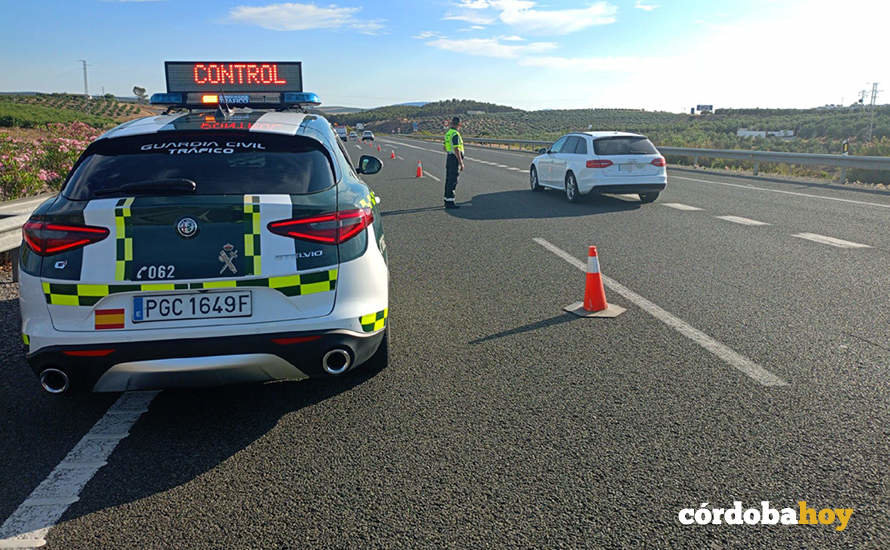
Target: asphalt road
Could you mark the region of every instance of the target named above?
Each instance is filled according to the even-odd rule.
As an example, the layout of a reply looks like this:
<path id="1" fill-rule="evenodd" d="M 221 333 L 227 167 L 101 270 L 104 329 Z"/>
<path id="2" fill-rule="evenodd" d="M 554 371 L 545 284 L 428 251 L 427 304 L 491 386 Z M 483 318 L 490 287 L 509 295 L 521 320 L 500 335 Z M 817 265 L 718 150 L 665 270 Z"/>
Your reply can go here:
<path id="1" fill-rule="evenodd" d="M 161 392 L 47 535 L 47 548 L 168 548 L 413 547 L 890 548 L 890 314 L 887 297 L 890 286 L 890 194 L 669 169 L 669 187 L 654 204 L 642 205 L 630 196 L 611 196 L 569 205 L 560 193 L 528 191 L 529 155 L 472 148 L 457 194 L 461 210 L 442 210 L 444 158 L 436 144 L 380 136 L 385 169 L 366 180 L 381 198 L 392 279 L 390 314 L 392 342 L 390 367 L 342 379 Z M 9 517 L 119 396 L 85 395 L 61 399 L 43 394 L 21 357 L 15 286 L 0 283 L 4 369 L 1 385 L 0 519 Z M 834 526 L 682 525 L 677 516 L 683 508 L 730 508 L 737 499 L 748 509 L 767 499 L 773 507 L 854 508 L 848 527 L 839 533 Z M 579 319 L 561 309 L 582 297 L 584 274 L 555 250 L 582 262 L 588 245 L 597 245 L 610 301 L 628 310 L 616 319 Z M 767 386 L 743 367 L 752 364 L 781 382 Z M 370 148 L 349 142 L 354 159 Z M 414 178 L 418 159 L 428 176 Z"/>

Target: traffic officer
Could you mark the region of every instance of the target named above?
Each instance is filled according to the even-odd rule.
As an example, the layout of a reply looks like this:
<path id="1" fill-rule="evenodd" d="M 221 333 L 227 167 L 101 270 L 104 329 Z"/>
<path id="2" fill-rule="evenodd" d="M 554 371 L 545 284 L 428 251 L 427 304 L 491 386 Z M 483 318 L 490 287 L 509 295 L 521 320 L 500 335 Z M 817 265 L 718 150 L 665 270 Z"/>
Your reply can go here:
<path id="1" fill-rule="evenodd" d="M 450 128 L 446 133 L 444 139 L 444 148 L 446 152 L 446 175 L 444 193 L 444 206 L 448 209 L 455 209 L 460 207 L 455 203 L 454 191 L 458 184 L 458 178 L 459 172 L 464 170 L 464 148 L 462 139 L 458 130 L 460 126 L 460 118 L 456 116 L 452 118 Z"/>

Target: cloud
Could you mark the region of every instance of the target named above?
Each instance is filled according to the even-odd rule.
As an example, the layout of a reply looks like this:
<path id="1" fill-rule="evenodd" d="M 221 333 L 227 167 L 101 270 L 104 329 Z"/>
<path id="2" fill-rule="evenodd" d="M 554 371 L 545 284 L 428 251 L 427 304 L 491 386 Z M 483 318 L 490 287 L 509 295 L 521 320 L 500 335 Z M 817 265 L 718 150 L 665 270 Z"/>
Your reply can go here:
<path id="1" fill-rule="evenodd" d="M 323 7 L 313 4 L 291 3 L 281 3 L 262 6 L 236 6 L 230 10 L 228 20 L 236 22 L 252 24 L 268 29 L 279 31 L 295 31 L 315 29 L 325 29 L 350 28 L 366 34 L 375 34 L 383 29 L 383 20 L 379 19 L 366 20 L 356 17 L 362 8 L 358 7 L 339 7 L 333 4 Z"/>
<path id="2" fill-rule="evenodd" d="M 617 7 L 603 1 L 592 4 L 586 8 L 555 10 L 542 10 L 534 9 L 535 2 L 519 0 L 501 0 L 496 3 L 500 11 L 499 19 L 504 23 L 530 33 L 561 35 L 579 31 L 589 27 L 614 23 L 616 19 Z"/>
<path id="3" fill-rule="evenodd" d="M 634 73 L 658 70 L 669 65 L 670 61 L 666 58 L 654 57 L 611 56 L 574 58 L 554 56 L 533 56 L 524 58 L 519 63 L 524 66 L 530 66 L 569 72 L 619 72 Z"/>
<path id="4" fill-rule="evenodd" d="M 526 32 L 547 35 L 563 35 L 582 30 L 593 26 L 610 24 L 616 22 L 617 7 L 605 1 L 598 1 L 583 8 L 565 9 L 536 9 L 537 3 L 530 0 L 462 0 L 458 7 L 461 11 L 448 13 L 443 19 L 463 21 L 481 25 L 490 25 L 497 21 Z"/>
<path id="5" fill-rule="evenodd" d="M 649 4 L 644 4 L 642 0 L 637 0 L 634 6 L 636 9 L 640 9 L 647 12 L 650 12 L 660 7 L 659 5 Z"/>
<path id="6" fill-rule="evenodd" d="M 538 42 L 520 45 L 503 44 L 498 38 L 479 38 L 456 40 L 445 38 L 439 38 L 425 43 L 428 45 L 443 50 L 478 56 L 501 58 L 515 58 L 532 54 L 538 54 L 550 51 L 556 48 L 556 44 L 549 42 Z"/>
<path id="7" fill-rule="evenodd" d="M 432 38 L 437 38 L 441 37 L 441 34 L 435 31 L 423 31 L 418 34 L 413 36 L 413 38 L 418 39 L 426 40 Z"/>
<path id="8" fill-rule="evenodd" d="M 486 0 L 460 0 L 458 7 L 464 9 L 484 9 L 489 8 L 491 4 Z"/>
<path id="9" fill-rule="evenodd" d="M 492 16 L 486 16 L 475 13 L 468 13 L 464 14 L 448 14 L 442 19 L 447 20 L 461 21 L 477 25 L 488 25 L 495 22 L 496 18 Z"/>

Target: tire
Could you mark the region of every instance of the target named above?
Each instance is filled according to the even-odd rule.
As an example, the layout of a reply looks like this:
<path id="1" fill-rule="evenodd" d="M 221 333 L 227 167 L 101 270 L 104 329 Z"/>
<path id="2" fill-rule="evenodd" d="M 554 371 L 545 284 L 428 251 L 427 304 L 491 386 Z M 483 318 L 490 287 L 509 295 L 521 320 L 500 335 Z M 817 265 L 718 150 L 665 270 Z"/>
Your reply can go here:
<path id="1" fill-rule="evenodd" d="M 535 192 L 539 192 L 544 189 L 539 185 L 537 173 L 535 166 L 530 167 L 530 185 L 531 191 Z"/>
<path id="2" fill-rule="evenodd" d="M 569 202 L 578 202 L 581 196 L 577 186 L 577 182 L 575 177 L 573 173 L 567 172 L 565 179 L 565 189 L 566 197 Z"/>
<path id="3" fill-rule="evenodd" d="M 640 199 L 641 203 L 651 203 L 655 201 L 659 196 L 659 192 L 650 192 L 648 193 L 642 193 L 638 194 Z"/>

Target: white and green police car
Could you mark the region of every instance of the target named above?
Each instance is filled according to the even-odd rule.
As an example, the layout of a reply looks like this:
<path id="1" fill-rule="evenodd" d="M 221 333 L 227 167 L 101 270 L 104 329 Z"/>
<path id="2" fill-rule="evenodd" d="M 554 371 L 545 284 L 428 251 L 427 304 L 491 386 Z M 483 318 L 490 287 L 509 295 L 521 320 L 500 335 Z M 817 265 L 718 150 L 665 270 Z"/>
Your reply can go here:
<path id="1" fill-rule="evenodd" d="M 324 117 L 302 111 L 305 105 L 319 103 L 316 94 L 303 93 L 298 63 L 204 63 L 167 63 L 168 93 L 153 95 L 152 102 L 169 105 L 168 114 L 130 121 L 107 132 L 89 146 L 72 169 L 60 193 L 42 204 L 23 227 L 20 272 L 22 327 L 28 362 L 46 390 L 57 394 L 72 388 L 112 391 L 340 375 L 365 362 L 384 367 L 388 359 L 388 273 L 385 241 L 376 197 L 358 175 L 379 172 L 383 163 L 371 156 L 362 156 L 356 167 Z"/>

